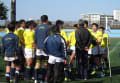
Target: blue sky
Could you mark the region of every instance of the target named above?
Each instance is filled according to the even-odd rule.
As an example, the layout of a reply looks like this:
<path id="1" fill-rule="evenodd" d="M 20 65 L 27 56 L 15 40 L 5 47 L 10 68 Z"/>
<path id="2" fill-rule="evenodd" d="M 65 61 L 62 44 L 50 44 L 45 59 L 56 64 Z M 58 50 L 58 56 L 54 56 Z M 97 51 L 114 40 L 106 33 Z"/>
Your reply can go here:
<path id="1" fill-rule="evenodd" d="M 37 19 L 39 19 L 41 15 L 46 14 L 48 15 L 50 20 L 54 21 L 58 19 L 61 19 L 67 21 L 78 21 L 76 20 L 80 19 L 80 15 L 83 14 L 88 13 L 92 13 L 109 14 L 113 14 L 113 10 L 116 9 L 120 9 L 120 0 L 16 0 L 17 2 L 17 20 L 22 19 L 26 19 L 26 20 L 30 18 Z M 10 11 L 10 1 L 12 0 L 0 0 L 1 1 L 5 3 L 5 5 L 7 5 L 9 9 L 9 11 Z M 9 19 L 10 17 L 10 12 L 8 13 Z"/>

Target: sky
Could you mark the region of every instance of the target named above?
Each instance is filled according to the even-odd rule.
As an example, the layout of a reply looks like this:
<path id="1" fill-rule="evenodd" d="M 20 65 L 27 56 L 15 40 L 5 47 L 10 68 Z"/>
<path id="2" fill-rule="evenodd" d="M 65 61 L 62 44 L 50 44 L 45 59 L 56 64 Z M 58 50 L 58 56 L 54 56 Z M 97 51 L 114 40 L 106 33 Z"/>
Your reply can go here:
<path id="1" fill-rule="evenodd" d="M 16 10 L 17 17 L 16 15 L 17 20 L 24 19 L 26 20 L 31 19 L 40 19 L 40 16 L 44 14 L 48 15 L 49 16 L 49 20 L 54 21 L 58 19 L 64 20 L 67 21 L 76 21 L 80 19 L 80 15 L 83 14 L 91 13 L 106 14 L 111 14 L 109 15 L 113 14 L 113 10 L 116 9 L 120 9 L 120 0 L 16 0 L 17 4 L 16 3 L 16 8 L 17 12 Z M 8 16 L 10 20 L 10 9 L 11 5 L 10 1 L 12 0 L 0 0 L 0 1 L 4 2 L 7 7 L 8 7 L 9 11 Z"/>

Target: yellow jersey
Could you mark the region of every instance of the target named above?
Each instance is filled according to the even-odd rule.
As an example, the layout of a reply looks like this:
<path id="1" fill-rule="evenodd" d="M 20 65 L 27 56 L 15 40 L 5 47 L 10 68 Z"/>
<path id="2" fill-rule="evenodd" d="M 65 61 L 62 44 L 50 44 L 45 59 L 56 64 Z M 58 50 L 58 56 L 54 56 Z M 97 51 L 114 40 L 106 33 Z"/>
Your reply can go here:
<path id="1" fill-rule="evenodd" d="M 76 43 L 75 32 L 71 32 L 68 38 L 70 45 L 71 46 L 75 46 Z"/>
<path id="2" fill-rule="evenodd" d="M 103 48 L 107 48 L 108 40 L 108 36 L 109 38 L 108 34 L 104 33 L 102 37 L 101 47 Z"/>
<path id="3" fill-rule="evenodd" d="M 23 36 L 25 44 L 25 48 L 33 49 L 33 45 L 31 45 L 35 42 L 34 38 L 35 34 L 32 30 L 28 29 L 26 29 L 23 34 Z"/>
<path id="4" fill-rule="evenodd" d="M 17 30 L 15 30 L 14 33 L 15 34 L 18 36 Z M 7 30 L 6 33 L 7 34 L 11 31 Z"/>
<path id="5" fill-rule="evenodd" d="M 19 46 L 21 46 L 21 44 L 20 40 L 25 38 L 23 38 L 24 28 L 19 28 L 18 27 L 17 34 L 19 38 Z"/>
<path id="6" fill-rule="evenodd" d="M 91 32 L 91 36 L 92 35 L 94 40 L 98 40 L 102 39 L 102 33 L 98 31 L 96 32 Z M 90 49 L 94 47 L 94 45 L 92 43 L 90 46 Z"/>
<path id="7" fill-rule="evenodd" d="M 92 35 L 92 29 L 88 28 L 88 30 Z"/>
<path id="8" fill-rule="evenodd" d="M 23 39 L 24 28 L 18 28 L 18 35 L 19 39 Z"/>
<path id="9" fill-rule="evenodd" d="M 61 30 L 60 33 L 60 35 L 66 40 L 64 41 L 68 41 L 67 35 L 65 31 Z"/>

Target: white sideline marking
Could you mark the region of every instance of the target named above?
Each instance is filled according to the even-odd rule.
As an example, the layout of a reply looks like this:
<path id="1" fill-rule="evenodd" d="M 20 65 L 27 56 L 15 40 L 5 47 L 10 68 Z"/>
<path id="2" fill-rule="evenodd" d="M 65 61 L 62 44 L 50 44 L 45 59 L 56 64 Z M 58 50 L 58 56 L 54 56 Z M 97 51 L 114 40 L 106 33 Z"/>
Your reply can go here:
<path id="1" fill-rule="evenodd" d="M 118 42 L 109 53 L 109 54 L 113 53 L 117 48 L 119 44 L 120 46 L 120 42 Z"/>

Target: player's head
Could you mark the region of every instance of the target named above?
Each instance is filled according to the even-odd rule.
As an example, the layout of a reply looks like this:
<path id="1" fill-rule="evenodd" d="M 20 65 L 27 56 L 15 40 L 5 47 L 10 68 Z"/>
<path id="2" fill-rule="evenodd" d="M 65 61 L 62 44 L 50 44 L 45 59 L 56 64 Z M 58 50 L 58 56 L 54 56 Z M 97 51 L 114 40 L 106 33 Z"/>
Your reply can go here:
<path id="1" fill-rule="evenodd" d="M 15 28 L 15 24 L 13 23 L 9 23 L 7 26 L 9 31 L 12 32 L 14 32 Z"/>
<path id="2" fill-rule="evenodd" d="M 92 25 L 92 29 L 95 31 L 97 31 L 98 27 L 98 24 L 97 23 L 93 23 Z"/>
<path id="3" fill-rule="evenodd" d="M 75 32 L 78 28 L 78 24 L 74 24 L 74 27 L 73 25 Z"/>
<path id="4" fill-rule="evenodd" d="M 32 30 L 36 31 L 34 30 L 36 30 L 37 24 L 36 22 L 32 21 Z"/>
<path id="5" fill-rule="evenodd" d="M 24 26 L 28 29 L 32 29 L 32 21 L 27 21 L 25 25 L 27 26 Z"/>
<path id="6" fill-rule="evenodd" d="M 56 23 L 57 27 L 58 25 L 60 29 L 62 29 L 64 24 L 64 21 L 60 20 L 57 20 Z"/>
<path id="7" fill-rule="evenodd" d="M 80 18 L 78 25 L 79 23 L 79 26 L 83 28 L 84 26 L 84 20 L 81 20 Z"/>
<path id="8" fill-rule="evenodd" d="M 84 28 L 88 28 L 88 21 L 86 20 L 84 20 Z"/>
<path id="9" fill-rule="evenodd" d="M 19 22 L 17 20 L 15 23 L 15 29 L 18 29 L 20 26 Z"/>
<path id="10" fill-rule="evenodd" d="M 105 30 L 105 28 L 104 27 L 100 27 L 100 30 L 103 34 Z"/>
<path id="11" fill-rule="evenodd" d="M 44 23 L 48 24 L 48 16 L 46 15 L 42 15 L 41 18 L 41 22 Z"/>
<path id="12" fill-rule="evenodd" d="M 20 25 L 20 27 L 26 28 L 25 27 L 25 19 L 24 21 L 23 19 L 19 21 Z"/>
<path id="13" fill-rule="evenodd" d="M 58 25 L 53 25 L 51 28 L 51 29 L 53 32 L 54 33 L 60 33 L 60 29 Z"/>
<path id="14" fill-rule="evenodd" d="M 51 27 L 52 26 L 52 22 L 50 21 L 48 21 L 48 26 Z"/>

